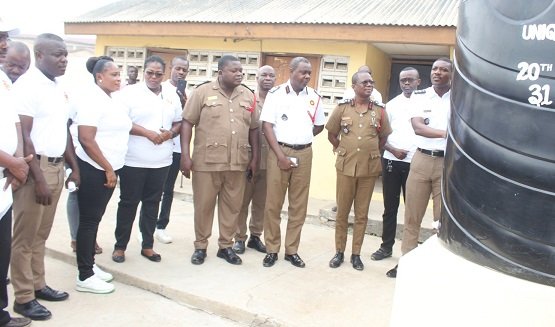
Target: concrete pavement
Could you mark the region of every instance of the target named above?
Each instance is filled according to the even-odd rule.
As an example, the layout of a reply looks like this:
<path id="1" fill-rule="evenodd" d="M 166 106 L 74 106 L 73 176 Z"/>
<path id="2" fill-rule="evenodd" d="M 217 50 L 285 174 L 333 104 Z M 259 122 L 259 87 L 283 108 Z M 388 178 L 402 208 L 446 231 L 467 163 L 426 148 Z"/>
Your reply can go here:
<path id="1" fill-rule="evenodd" d="M 381 238 L 366 235 L 362 253 L 365 271 L 355 271 L 347 261 L 338 269 L 330 269 L 327 264 L 335 252 L 334 243 L 333 214 L 328 213 L 334 204 L 333 200 L 310 199 L 307 223 L 304 227 L 299 253 L 308 266 L 304 269 L 296 268 L 283 259 L 283 249 L 276 264 L 273 268 L 263 268 L 262 261 L 264 255 L 247 248 L 242 265 L 234 266 L 216 257 L 218 233 L 216 221 L 208 249 L 208 257 L 203 265 L 195 266 L 190 263 L 194 239 L 192 193 L 189 179 L 182 182 L 178 179 L 170 224 L 167 231 L 175 240 L 170 244 L 161 244 L 155 241 L 154 249 L 162 255 L 162 263 L 153 263 L 140 256 L 140 246 L 136 238 L 138 231 L 136 222 L 123 264 L 111 261 L 119 188 L 115 192 L 99 229 L 97 241 L 104 249 L 104 253 L 96 256 L 96 264 L 115 275 L 116 291 L 108 296 L 74 292 L 76 275 L 75 257 L 71 250 L 65 207 L 67 193 L 62 196 L 50 238 L 47 243 L 48 254 L 47 280 L 50 286 L 70 291 L 71 295 L 67 302 L 51 304 L 44 303 L 53 313 L 53 319 L 47 322 L 34 322 L 35 326 L 47 325 L 110 326 L 150 326 L 154 325 L 181 326 L 235 326 L 389 326 L 395 280 L 385 277 L 385 272 L 395 265 L 400 254 L 400 241 L 395 244 L 393 257 L 378 262 L 370 261 L 370 254 L 380 246 Z M 381 197 L 381 184 L 378 183 L 370 211 L 370 226 L 378 224 L 383 208 Z M 350 257 L 350 236 L 345 256 Z M 429 227 L 428 215 L 423 227 Z M 398 218 L 402 221 L 403 214 L 402 207 Z M 191 312 L 201 315 L 191 319 Z M 287 222 L 284 218 L 282 225 L 283 231 Z"/>

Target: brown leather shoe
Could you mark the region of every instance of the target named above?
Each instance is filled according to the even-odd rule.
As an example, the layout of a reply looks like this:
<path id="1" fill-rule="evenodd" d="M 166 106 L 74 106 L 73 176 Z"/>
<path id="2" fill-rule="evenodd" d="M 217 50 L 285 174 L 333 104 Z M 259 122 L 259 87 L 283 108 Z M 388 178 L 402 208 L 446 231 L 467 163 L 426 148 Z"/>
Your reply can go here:
<path id="1" fill-rule="evenodd" d="M 99 246 L 97 242 L 95 242 L 95 254 L 99 254 L 103 253 L 103 249 Z"/>
<path id="2" fill-rule="evenodd" d="M 76 241 L 74 240 L 72 240 L 70 244 L 71 247 L 73 252 L 75 253 L 76 251 Z"/>

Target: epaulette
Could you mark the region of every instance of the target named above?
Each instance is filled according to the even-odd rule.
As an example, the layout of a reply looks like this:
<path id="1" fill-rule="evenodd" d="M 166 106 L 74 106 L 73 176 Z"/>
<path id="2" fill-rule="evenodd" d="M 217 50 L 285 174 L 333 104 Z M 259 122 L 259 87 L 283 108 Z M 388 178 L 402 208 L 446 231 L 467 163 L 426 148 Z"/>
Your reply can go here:
<path id="1" fill-rule="evenodd" d="M 281 85 L 279 85 L 274 87 L 270 90 L 268 91 L 271 93 L 273 93 L 279 89 Z"/>
<path id="2" fill-rule="evenodd" d="M 254 90 L 250 88 L 246 85 L 242 83 L 241 84 L 241 85 L 249 90 L 254 94 Z"/>
<path id="3" fill-rule="evenodd" d="M 195 86 L 195 88 L 201 87 L 200 86 L 208 83 L 212 81 L 206 81 L 202 83 Z"/>
<path id="4" fill-rule="evenodd" d="M 413 91 L 413 94 L 424 94 L 426 93 L 426 89 L 421 89 L 423 90 L 417 90 Z"/>
<path id="5" fill-rule="evenodd" d="M 353 99 L 348 98 L 344 98 L 346 99 L 343 99 L 339 101 L 338 100 L 338 104 L 344 104 L 351 103 Z"/>
<path id="6" fill-rule="evenodd" d="M 385 104 L 376 100 L 375 101 L 374 99 L 373 104 L 383 108 L 385 108 Z"/>

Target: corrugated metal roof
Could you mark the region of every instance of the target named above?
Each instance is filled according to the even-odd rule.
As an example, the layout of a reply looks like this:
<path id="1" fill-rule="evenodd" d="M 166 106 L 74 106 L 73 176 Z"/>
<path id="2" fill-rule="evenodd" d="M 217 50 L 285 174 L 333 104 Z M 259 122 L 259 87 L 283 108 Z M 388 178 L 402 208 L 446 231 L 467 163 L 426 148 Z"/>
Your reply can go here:
<path id="1" fill-rule="evenodd" d="M 302 0 L 142 0 L 123 0 L 97 9 L 66 22 L 67 23 L 130 22 L 186 22 L 209 23 L 252 23 L 275 24 L 346 24 L 369 25 L 424 26 L 443 26 L 452 27 L 456 26 L 459 0 Z"/>

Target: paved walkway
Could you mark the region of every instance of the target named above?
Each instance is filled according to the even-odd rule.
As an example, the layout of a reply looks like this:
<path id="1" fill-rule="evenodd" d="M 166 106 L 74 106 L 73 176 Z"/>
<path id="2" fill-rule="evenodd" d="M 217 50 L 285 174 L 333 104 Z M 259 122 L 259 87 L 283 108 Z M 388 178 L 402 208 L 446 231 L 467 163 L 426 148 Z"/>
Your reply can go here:
<path id="1" fill-rule="evenodd" d="M 333 215 L 329 212 L 335 201 L 310 199 L 308 223 L 304 226 L 299 253 L 308 265 L 305 269 L 296 268 L 283 259 L 283 249 L 275 266 L 267 269 L 262 266 L 263 254 L 247 248 L 242 265 L 234 266 L 216 257 L 218 232 L 216 222 L 209 246 L 207 259 L 202 266 L 191 265 L 190 259 L 193 249 L 193 210 L 190 181 L 184 179 L 182 188 L 178 178 L 171 220 L 167 230 L 174 240 L 170 245 L 155 243 L 155 248 L 162 256 L 162 263 L 153 263 L 142 257 L 137 239 L 138 228 L 136 222 L 126 254 L 126 262 L 119 264 L 111 261 L 119 188 L 114 194 L 98 232 L 98 242 L 104 249 L 104 253 L 96 257 L 97 264 L 115 275 L 116 292 L 108 295 L 97 295 L 73 291 L 76 276 L 75 257 L 71 250 L 65 207 L 67 193 L 63 193 L 50 238 L 47 243 L 48 253 L 47 280 L 52 287 L 67 290 L 71 293 L 69 301 L 63 303 L 47 304 L 53 312 L 53 319 L 47 322 L 35 322 L 34 325 L 119 326 L 150 326 L 154 325 L 181 326 L 267 326 L 388 326 L 394 290 L 395 280 L 386 277 L 385 272 L 396 264 L 400 253 L 400 241 L 395 244 L 393 257 L 378 262 L 370 261 L 370 254 L 379 247 L 381 239 L 367 234 L 363 248 L 364 271 L 355 271 L 347 261 L 338 269 L 329 268 L 328 263 L 334 253 L 334 229 L 329 226 Z M 370 209 L 371 225 L 377 224 L 383 209 L 379 184 Z M 399 221 L 403 217 L 401 207 Z"/>

